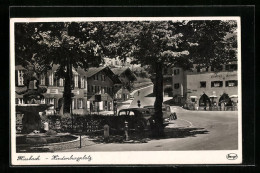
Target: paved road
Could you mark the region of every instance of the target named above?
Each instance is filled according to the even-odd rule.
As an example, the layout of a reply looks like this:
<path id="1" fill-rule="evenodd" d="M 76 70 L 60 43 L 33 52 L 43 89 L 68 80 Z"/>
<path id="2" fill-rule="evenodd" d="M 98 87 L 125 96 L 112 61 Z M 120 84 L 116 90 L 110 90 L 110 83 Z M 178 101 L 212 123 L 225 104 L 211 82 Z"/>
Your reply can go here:
<path id="1" fill-rule="evenodd" d="M 153 91 L 153 85 L 150 86 L 146 87 L 145 87 L 139 90 L 139 94 L 138 95 L 138 91 L 134 92 L 134 99 L 131 103 L 129 107 L 130 108 L 139 107 L 137 106 L 137 102 L 139 99 L 141 103 L 141 107 L 151 105 L 153 105 L 155 100 L 155 97 L 151 97 L 149 96 Z M 172 98 L 168 97 L 165 97 L 164 100 L 165 101 Z"/>
<path id="2" fill-rule="evenodd" d="M 174 151 L 187 150 L 232 150 L 238 148 L 238 116 L 237 111 L 191 111 L 185 110 L 179 107 L 173 107 L 173 110 L 177 113 L 178 119 L 174 121 L 165 129 L 166 137 L 163 139 L 157 140 L 153 139 L 145 143 L 137 143 L 139 144 L 131 143 L 132 144 L 124 143 L 119 143 L 99 144 L 93 143 L 89 146 L 86 146 L 80 149 L 74 149 L 68 151 L 165 151 L 170 150 Z"/>

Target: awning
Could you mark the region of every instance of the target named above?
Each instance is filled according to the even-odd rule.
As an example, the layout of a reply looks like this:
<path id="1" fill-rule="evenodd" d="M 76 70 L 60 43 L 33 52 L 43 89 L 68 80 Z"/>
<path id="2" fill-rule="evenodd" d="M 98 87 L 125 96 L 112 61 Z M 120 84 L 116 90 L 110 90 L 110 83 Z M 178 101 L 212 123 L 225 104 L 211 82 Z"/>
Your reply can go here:
<path id="1" fill-rule="evenodd" d="M 197 96 L 190 96 L 190 98 L 197 98 Z"/>
<path id="2" fill-rule="evenodd" d="M 230 98 L 238 98 L 238 95 L 231 95 Z"/>

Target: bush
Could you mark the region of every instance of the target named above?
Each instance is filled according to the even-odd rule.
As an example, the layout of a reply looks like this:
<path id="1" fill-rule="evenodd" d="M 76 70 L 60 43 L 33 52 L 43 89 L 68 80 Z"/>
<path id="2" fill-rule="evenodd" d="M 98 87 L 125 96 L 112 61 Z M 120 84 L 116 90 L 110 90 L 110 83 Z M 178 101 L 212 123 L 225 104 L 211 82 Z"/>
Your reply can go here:
<path id="1" fill-rule="evenodd" d="M 53 130 L 50 130 L 46 132 L 46 135 L 57 135 L 57 132 Z"/>

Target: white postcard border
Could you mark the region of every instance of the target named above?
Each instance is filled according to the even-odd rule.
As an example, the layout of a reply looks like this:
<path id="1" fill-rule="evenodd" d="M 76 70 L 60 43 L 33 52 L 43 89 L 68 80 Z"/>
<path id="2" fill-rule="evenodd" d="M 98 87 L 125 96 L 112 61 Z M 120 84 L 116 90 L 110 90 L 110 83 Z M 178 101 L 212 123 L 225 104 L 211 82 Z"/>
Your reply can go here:
<path id="1" fill-rule="evenodd" d="M 56 165 L 116 165 L 125 164 L 129 165 L 166 164 L 174 165 L 179 164 L 241 164 L 242 162 L 242 104 L 241 61 L 241 24 L 240 17 L 234 16 L 232 17 L 99 17 L 55 18 L 11 18 L 10 21 L 10 91 L 10 108 L 11 116 L 10 114 L 11 128 L 11 164 L 14 165 Z M 239 100 L 238 111 L 238 150 L 210 150 L 188 151 L 133 151 L 129 152 L 125 151 L 117 152 L 72 152 L 74 153 L 66 152 L 44 153 L 16 153 L 15 110 L 15 72 L 14 74 L 15 67 L 14 56 L 15 58 L 14 39 L 14 23 L 19 22 L 57 22 L 88 21 L 143 21 L 145 20 L 149 21 L 176 20 L 236 20 L 238 26 L 237 30 L 238 42 L 238 96 Z M 57 160 L 53 159 L 53 155 L 59 155 L 59 157 L 82 157 L 86 156 L 86 159 L 72 160 Z M 226 158 L 229 153 L 234 153 L 239 157 L 235 160 L 229 160 Z M 24 156 L 27 158 L 35 158 L 36 160 L 23 161 L 18 159 L 19 156 Z M 38 156 L 40 160 L 37 160 Z"/>

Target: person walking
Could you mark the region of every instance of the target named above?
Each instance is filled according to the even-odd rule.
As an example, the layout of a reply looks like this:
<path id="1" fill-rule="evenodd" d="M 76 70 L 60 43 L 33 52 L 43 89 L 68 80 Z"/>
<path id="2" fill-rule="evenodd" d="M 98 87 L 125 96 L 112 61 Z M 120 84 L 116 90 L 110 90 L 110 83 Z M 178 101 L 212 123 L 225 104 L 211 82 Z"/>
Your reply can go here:
<path id="1" fill-rule="evenodd" d="M 138 90 L 138 97 L 140 93 L 140 90 Z"/>

